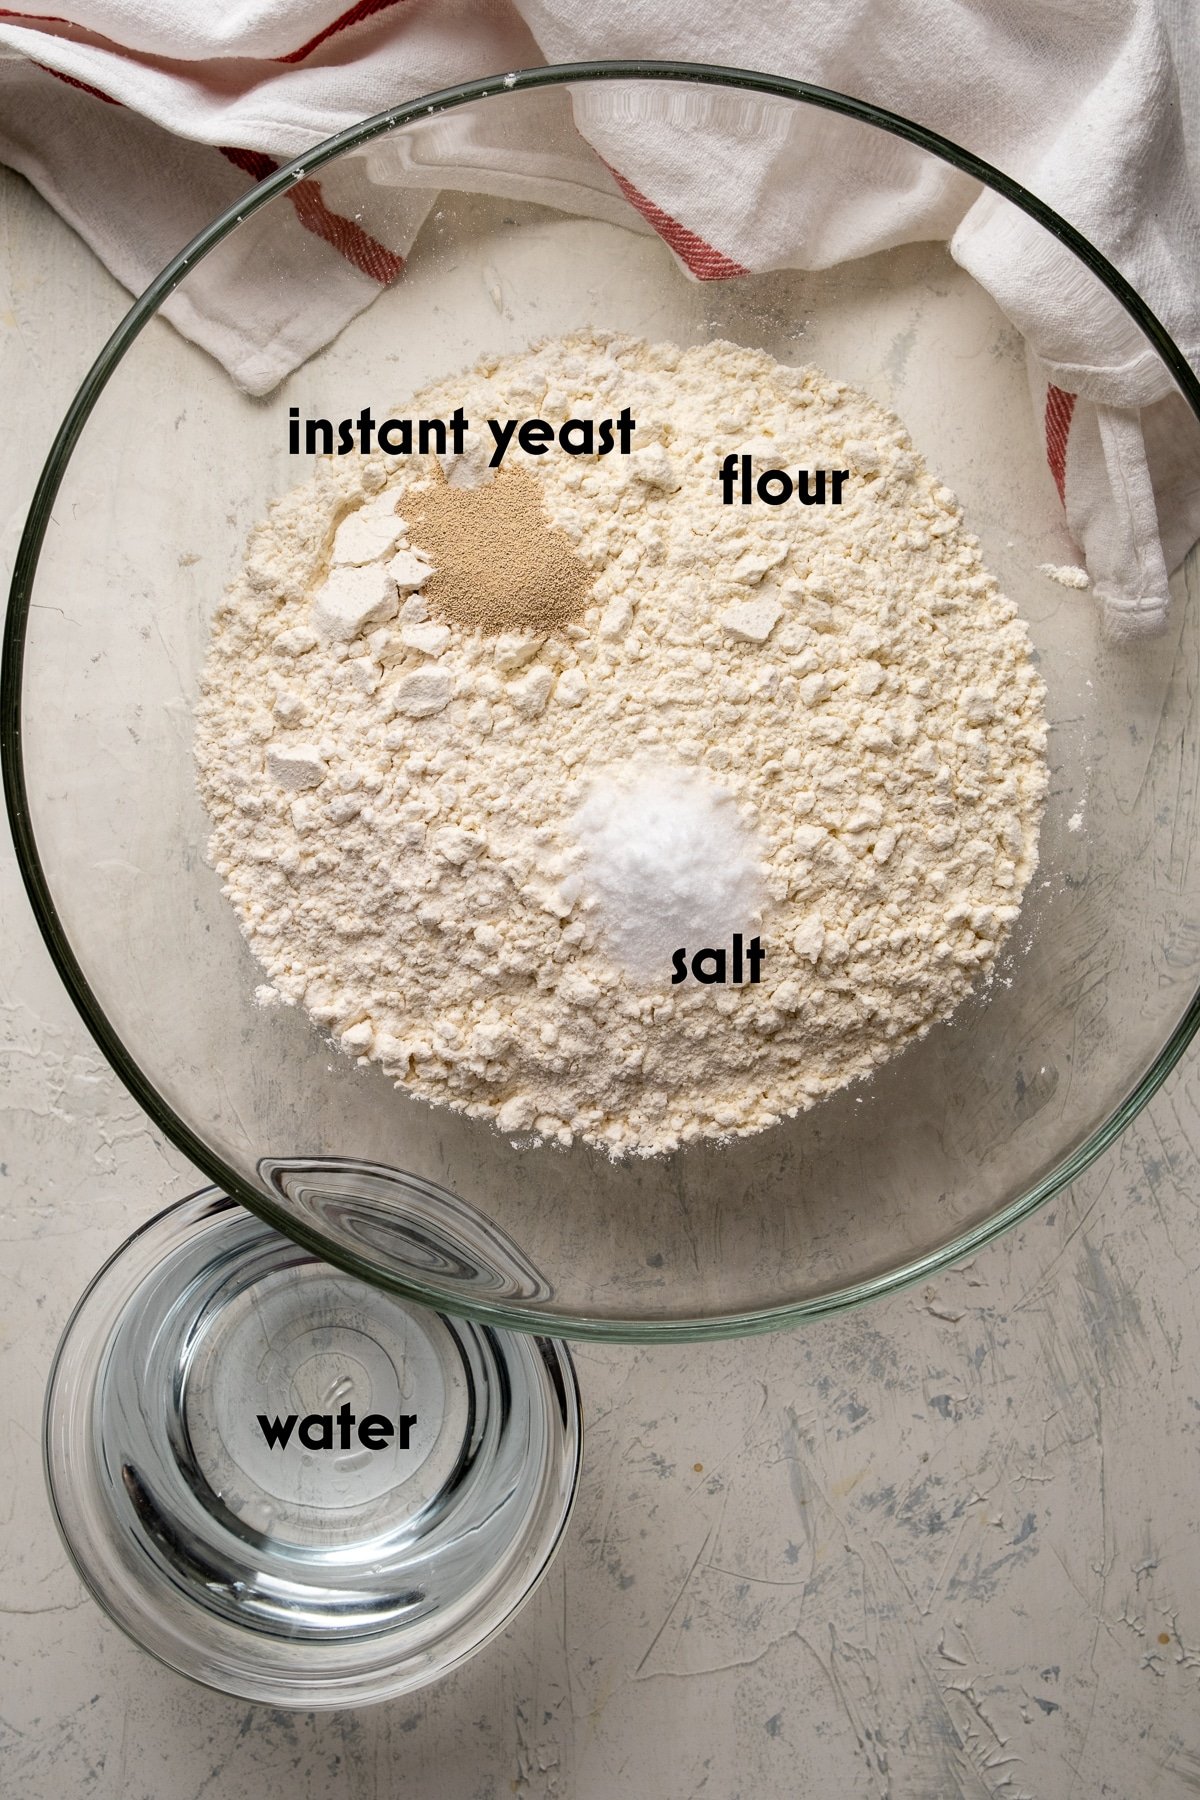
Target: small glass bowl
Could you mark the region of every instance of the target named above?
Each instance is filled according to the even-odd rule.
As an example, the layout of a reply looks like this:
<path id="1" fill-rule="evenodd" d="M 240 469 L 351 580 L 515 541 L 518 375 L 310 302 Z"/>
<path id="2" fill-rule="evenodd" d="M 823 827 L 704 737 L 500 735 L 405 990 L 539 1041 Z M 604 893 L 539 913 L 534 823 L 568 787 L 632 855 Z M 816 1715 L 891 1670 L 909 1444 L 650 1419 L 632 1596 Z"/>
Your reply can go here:
<path id="1" fill-rule="evenodd" d="M 96 1276 L 71 1315 L 54 1363 L 46 1400 L 44 1446 L 52 1503 L 67 1549 L 92 1596 L 136 1642 L 175 1670 L 229 1694 L 296 1709 L 358 1706 L 386 1699 L 433 1681 L 501 1632 L 544 1574 L 567 1525 L 579 1475 L 581 1431 L 577 1385 L 566 1346 L 548 1339 L 496 1331 L 410 1306 L 323 1263 L 211 1188 L 166 1210 L 131 1237 Z"/>

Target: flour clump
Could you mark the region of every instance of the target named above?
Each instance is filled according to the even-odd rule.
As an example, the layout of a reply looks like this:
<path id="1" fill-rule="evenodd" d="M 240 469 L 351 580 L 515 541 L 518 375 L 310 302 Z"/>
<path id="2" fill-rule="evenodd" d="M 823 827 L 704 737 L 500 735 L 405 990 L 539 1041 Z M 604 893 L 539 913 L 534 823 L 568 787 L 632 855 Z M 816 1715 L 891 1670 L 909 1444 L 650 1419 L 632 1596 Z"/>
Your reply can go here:
<path id="1" fill-rule="evenodd" d="M 506 454 L 527 516 L 551 534 L 556 590 L 545 610 L 437 603 L 453 573 L 453 533 L 423 544 L 420 521 L 447 505 L 432 457 L 321 458 L 314 478 L 275 504 L 215 617 L 195 736 L 200 789 L 212 821 L 211 858 L 273 996 L 298 1005 L 351 1057 L 380 1067 L 405 1093 L 491 1120 L 501 1131 L 592 1142 L 614 1154 L 666 1152 L 695 1139 L 757 1132 L 860 1077 L 947 1016 L 994 963 L 1033 871 L 1045 786 L 1043 694 L 1024 627 L 985 567 L 952 494 L 929 473 L 897 417 L 818 369 L 784 367 L 762 352 L 716 342 L 687 350 L 604 334 L 579 334 L 478 366 L 409 402 L 423 417 L 542 418 L 553 426 L 626 408 L 638 422 L 631 455 Z M 838 504 L 725 504 L 717 468 L 730 452 L 762 469 L 846 471 Z M 730 943 L 735 933 L 759 935 L 764 952 L 759 980 L 672 983 L 672 952 Z"/>

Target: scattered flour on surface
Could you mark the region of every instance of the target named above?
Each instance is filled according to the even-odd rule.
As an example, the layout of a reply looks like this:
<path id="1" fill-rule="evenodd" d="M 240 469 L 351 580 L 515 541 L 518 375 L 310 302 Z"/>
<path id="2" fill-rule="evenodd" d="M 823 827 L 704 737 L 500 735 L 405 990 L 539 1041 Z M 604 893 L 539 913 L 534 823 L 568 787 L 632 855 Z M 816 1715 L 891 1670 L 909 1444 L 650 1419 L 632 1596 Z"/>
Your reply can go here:
<path id="1" fill-rule="evenodd" d="M 1087 590 L 1090 586 L 1090 579 L 1085 568 L 1073 565 L 1057 565 L 1046 563 L 1039 566 L 1039 571 L 1049 579 L 1064 587 L 1077 590 Z"/>
<path id="2" fill-rule="evenodd" d="M 986 569 L 951 493 L 929 474 L 899 419 L 840 381 L 727 343 L 682 349 L 585 333 L 471 370 L 412 399 L 414 415 L 562 419 L 633 411 L 637 451 L 594 459 L 508 453 L 538 481 L 545 511 L 595 577 L 582 617 L 552 632 L 486 634 L 434 615 L 422 593 L 422 546 L 404 522 L 432 479 L 424 461 L 383 457 L 322 459 L 314 479 L 274 505 L 215 617 L 195 740 L 200 787 L 213 824 L 210 855 L 268 984 L 360 1060 L 377 1063 L 406 1093 L 492 1120 L 502 1131 L 590 1141 L 614 1154 L 663 1152 L 700 1137 L 755 1133 L 865 1074 L 952 1010 L 993 962 L 1033 871 L 1045 785 L 1043 695 L 1024 627 Z M 629 803 L 664 810 L 664 891 L 690 853 L 688 806 L 719 804 L 739 848 L 724 903 L 762 916 L 727 918 L 728 930 L 760 929 L 766 953 L 760 984 L 672 987 L 670 962 L 630 969 L 611 915 L 621 889 L 641 907 L 650 877 L 609 854 L 603 783 L 632 783 Z M 722 506 L 716 468 L 727 451 L 749 452 L 759 467 L 850 469 L 841 506 Z"/>

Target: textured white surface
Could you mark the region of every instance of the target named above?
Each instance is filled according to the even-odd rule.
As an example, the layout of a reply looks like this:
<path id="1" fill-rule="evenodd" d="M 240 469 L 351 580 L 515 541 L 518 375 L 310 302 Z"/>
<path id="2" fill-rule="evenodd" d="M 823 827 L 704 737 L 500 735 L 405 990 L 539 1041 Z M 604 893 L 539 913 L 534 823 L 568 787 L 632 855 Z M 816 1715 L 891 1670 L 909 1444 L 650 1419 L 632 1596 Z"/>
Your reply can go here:
<path id="1" fill-rule="evenodd" d="M 66 1564 L 43 1493 L 39 1445 L 41 1396 L 57 1335 L 86 1280 L 135 1224 L 200 1183 L 111 1077 L 65 998 L 38 938 L 6 850 L 2 873 L 6 953 L 0 979 L 0 1289 L 0 1517 L 3 1521 L 0 1785 L 23 1800 L 267 1800 L 499 1800 L 511 1794 L 596 1800 L 775 1800 L 848 1794 L 868 1800 L 1181 1800 L 1200 1791 L 1200 1185 L 1200 1068 L 1193 1054 L 1108 1156 L 1025 1228 L 930 1286 L 807 1330 L 720 1346 L 578 1349 L 587 1427 L 584 1479 L 570 1535 L 547 1581 L 504 1637 L 437 1689 L 363 1714 L 287 1715 L 206 1694 L 147 1660 L 101 1617 Z M 125 307 L 125 297 L 22 183 L 0 171 L 0 370 L 7 428 L 0 445 L 0 562 L 10 563 L 37 463 L 92 351 Z"/>

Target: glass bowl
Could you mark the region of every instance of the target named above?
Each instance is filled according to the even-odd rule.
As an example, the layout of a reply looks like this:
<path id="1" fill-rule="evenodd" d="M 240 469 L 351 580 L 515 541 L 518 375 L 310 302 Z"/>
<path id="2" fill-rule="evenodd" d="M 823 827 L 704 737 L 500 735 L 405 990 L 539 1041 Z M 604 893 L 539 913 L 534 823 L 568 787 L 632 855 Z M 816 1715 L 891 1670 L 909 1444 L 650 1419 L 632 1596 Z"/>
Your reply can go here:
<path id="1" fill-rule="evenodd" d="M 575 1374 L 565 1345 L 527 1333 L 506 1333 L 413 1308 L 328 1266 L 211 1188 L 178 1203 L 141 1228 L 96 1275 L 68 1321 L 48 1384 L 44 1424 L 45 1465 L 57 1524 L 83 1581 L 111 1618 L 160 1661 L 203 1684 L 262 1703 L 301 1709 L 374 1704 L 434 1681 L 481 1648 L 507 1625 L 541 1580 L 566 1528 L 578 1481 L 582 1440 Z"/>
<path id="2" fill-rule="evenodd" d="M 1200 417 L 1200 389 L 1165 332 L 1107 261 L 1037 200 L 966 152 L 861 102 L 783 79 L 702 67 L 605 64 L 500 76 L 394 109 L 320 146 L 246 194 L 161 273 L 99 355 L 55 441 L 20 546 L 4 643 L 3 733 L 10 812 L 29 892 L 55 961 L 101 1048 L 154 1121 L 219 1187 L 291 1238 L 349 1273 L 435 1308 L 545 1333 L 635 1339 L 748 1333 L 861 1302 L 967 1255 L 1057 1191 L 1105 1147 L 1160 1083 L 1196 1029 L 1200 956 L 1200 867 L 1193 860 L 1200 652 L 1196 606 L 1175 604 L 1166 634 L 1119 647 L 1104 642 L 1091 600 L 1047 579 L 1040 567 L 1075 560 L 1029 399 L 1020 335 L 940 242 L 904 242 L 844 261 L 837 228 L 846 195 L 922 191 L 930 238 L 984 192 L 1018 260 L 1040 256 L 1073 298 L 1097 298 L 1142 347 L 1149 396 L 1176 393 Z M 298 1010 L 257 1006 L 258 972 L 204 852 L 209 829 L 195 787 L 191 723 L 211 615 L 269 504 L 308 472 L 287 450 L 287 410 L 339 420 L 369 400 L 390 405 L 478 359 L 586 326 L 688 345 L 722 338 L 825 369 L 898 412 L 930 468 L 956 492 L 988 564 L 1027 622 L 1048 695 L 1050 785 L 1037 873 L 992 984 L 871 1078 L 756 1136 L 619 1162 L 586 1145 L 514 1144 L 484 1123 L 398 1094 L 380 1071 L 342 1056 Z M 404 240 L 415 209 L 429 210 L 400 279 L 382 292 L 362 277 L 362 313 L 264 400 L 248 399 L 159 313 L 195 330 L 200 292 L 236 295 L 246 265 L 268 272 L 296 342 L 345 294 L 346 263 L 298 223 L 318 177 L 327 203 L 386 243 Z M 694 260 L 698 240 L 657 210 L 637 146 L 651 136 L 672 173 L 745 167 L 737 205 L 788 192 L 809 224 L 801 268 L 746 275 L 717 257 L 691 279 L 663 235 Z M 569 149 L 574 126 L 651 193 L 565 151 L 555 209 L 527 199 L 519 151 L 542 138 Z M 714 246 L 740 241 L 714 179 L 698 221 Z"/>

